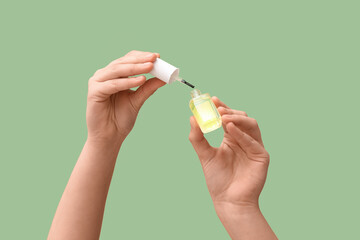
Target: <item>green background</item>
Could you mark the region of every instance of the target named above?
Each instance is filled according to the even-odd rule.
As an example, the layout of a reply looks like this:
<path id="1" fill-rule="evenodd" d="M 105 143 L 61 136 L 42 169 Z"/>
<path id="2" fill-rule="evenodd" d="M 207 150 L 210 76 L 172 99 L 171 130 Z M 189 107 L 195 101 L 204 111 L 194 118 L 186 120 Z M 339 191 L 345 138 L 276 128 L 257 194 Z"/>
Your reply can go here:
<path id="1" fill-rule="evenodd" d="M 1 72 L 0 99 L 1 115 L 0 134 L 0 177 L 1 191 L 0 218 L 1 224 L 0 239 L 45 239 L 59 200 L 87 136 L 85 118 L 87 82 L 94 72 L 133 49 L 159 52 L 163 59 L 180 68 L 182 76 L 201 90 L 217 96 L 232 108 L 242 110 L 258 120 L 271 161 L 267 182 L 261 196 L 261 209 L 280 239 L 359 239 L 359 205 L 360 199 L 359 178 L 359 69 L 360 43 L 359 24 L 359 1 L 304 0 L 300 1 L 183 1 L 12 1 L 0 3 L 1 44 L 0 49 Z M 190 89 L 179 83 L 174 83 L 159 90 L 142 108 L 134 129 L 123 145 L 120 152 L 108 198 L 103 225 L 101 239 L 230 239 L 217 217 L 207 190 L 200 164 L 188 140 L 190 110 L 188 106 Z M 222 129 L 206 135 L 215 146 L 221 142 Z"/>

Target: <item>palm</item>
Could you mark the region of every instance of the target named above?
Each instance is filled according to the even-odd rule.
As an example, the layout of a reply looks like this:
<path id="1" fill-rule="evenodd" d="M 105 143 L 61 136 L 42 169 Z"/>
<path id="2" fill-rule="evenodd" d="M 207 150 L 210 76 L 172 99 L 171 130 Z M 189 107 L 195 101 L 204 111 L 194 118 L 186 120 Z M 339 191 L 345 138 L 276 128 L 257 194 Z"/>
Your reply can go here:
<path id="1" fill-rule="evenodd" d="M 97 101 L 90 105 L 90 110 L 88 107 L 88 112 L 97 112 L 96 116 L 89 117 L 88 126 L 90 128 L 94 128 L 99 134 L 103 134 L 107 136 L 117 137 L 121 137 L 125 138 L 129 134 L 133 127 L 135 123 L 137 116 L 142 104 L 137 98 L 137 91 L 129 90 L 125 90 L 112 95 L 105 100 L 101 101 Z M 154 83 L 155 79 L 152 79 L 148 85 Z"/>
<path id="2" fill-rule="evenodd" d="M 224 138 L 219 148 L 215 148 L 215 154 L 203 167 L 207 185 L 210 193 L 214 201 L 246 202 L 255 200 L 260 193 L 265 182 L 267 167 L 263 159 L 267 155 L 252 156 L 248 157 L 246 153 L 239 147 L 231 136 L 227 133 L 224 133 Z"/>
<path id="3" fill-rule="evenodd" d="M 113 96 L 114 97 L 112 105 L 112 109 L 114 118 L 113 118 L 112 122 L 118 132 L 123 135 L 126 136 L 129 134 L 133 127 L 135 123 L 139 110 L 139 109 L 133 102 L 134 91 L 130 90 L 120 92 Z"/>

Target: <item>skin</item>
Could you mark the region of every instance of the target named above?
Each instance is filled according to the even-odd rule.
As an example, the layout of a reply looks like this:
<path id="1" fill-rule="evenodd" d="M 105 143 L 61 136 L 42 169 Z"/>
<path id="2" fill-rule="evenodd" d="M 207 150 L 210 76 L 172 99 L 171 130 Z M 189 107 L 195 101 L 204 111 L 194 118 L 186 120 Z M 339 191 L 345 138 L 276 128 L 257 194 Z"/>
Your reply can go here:
<path id="1" fill-rule="evenodd" d="M 190 117 L 191 130 L 189 138 L 200 160 L 210 195 L 213 201 L 216 212 L 222 223 L 232 239 L 278 239 L 265 219 L 260 210 L 258 202 L 259 196 L 265 183 L 269 162 L 269 154 L 265 149 L 261 138 L 261 134 L 256 120 L 247 116 L 245 112 L 232 109 L 227 106 L 216 97 L 211 98 L 217 107 L 222 119 L 224 131 L 224 136 L 220 147 L 216 148 L 210 146 L 200 129 L 194 117 Z"/>
<path id="2" fill-rule="evenodd" d="M 88 137 L 60 201 L 49 232 L 48 239 L 78 239 L 99 239 L 106 200 L 118 153 L 123 142 L 134 126 L 137 116 L 142 105 L 158 88 L 162 87 L 165 83 L 155 77 L 147 81 L 144 76 L 131 77 L 135 75 L 148 73 L 152 70 L 154 61 L 160 56 L 156 53 L 132 51 L 122 57 L 115 60 L 105 67 L 96 71 L 89 81 L 86 118 L 88 130 Z M 219 148 L 213 148 L 208 144 L 194 118 L 190 118 L 191 128 L 189 138 L 198 155 L 203 168 L 208 188 L 217 213 L 225 228 L 233 239 L 277 239 L 259 209 L 258 198 L 265 182 L 269 160 L 269 156 L 263 146 L 259 129 L 255 120 L 248 117 L 244 112 L 233 110 L 228 107 L 217 98 L 212 98 L 222 116 L 225 132 L 223 142 Z M 139 88 L 135 91 L 130 89 L 135 87 Z"/>

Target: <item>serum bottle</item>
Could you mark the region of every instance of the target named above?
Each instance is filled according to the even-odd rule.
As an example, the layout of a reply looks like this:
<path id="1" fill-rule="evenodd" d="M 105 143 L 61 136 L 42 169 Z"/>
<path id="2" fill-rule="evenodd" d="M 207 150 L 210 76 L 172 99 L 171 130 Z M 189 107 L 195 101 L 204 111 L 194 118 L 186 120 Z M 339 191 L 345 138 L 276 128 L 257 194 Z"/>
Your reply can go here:
<path id="1" fill-rule="evenodd" d="M 152 70 L 150 74 L 165 82 L 166 83 L 170 84 L 173 82 L 178 81 L 185 84 L 195 90 L 191 91 L 192 100 L 191 98 L 189 105 L 192 112 L 195 118 L 203 133 L 207 133 L 212 131 L 221 127 L 222 123 L 220 115 L 217 110 L 208 93 L 202 94 L 198 89 L 194 89 L 194 85 L 186 81 L 179 76 L 179 69 L 172 65 L 157 57 Z"/>
<path id="2" fill-rule="evenodd" d="M 221 127 L 222 123 L 220 115 L 216 107 L 212 101 L 210 96 L 208 93 L 202 94 L 199 90 L 195 89 L 191 91 L 191 95 L 192 99 L 190 101 L 189 105 L 192 112 L 199 126 L 203 133 L 207 133 L 212 131 Z"/>

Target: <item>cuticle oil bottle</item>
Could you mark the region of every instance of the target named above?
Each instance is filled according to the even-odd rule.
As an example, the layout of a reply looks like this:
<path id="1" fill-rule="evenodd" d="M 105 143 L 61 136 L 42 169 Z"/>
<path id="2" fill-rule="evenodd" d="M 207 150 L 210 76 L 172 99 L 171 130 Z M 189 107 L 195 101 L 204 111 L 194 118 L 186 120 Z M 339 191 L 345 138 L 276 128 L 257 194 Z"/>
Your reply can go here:
<path id="1" fill-rule="evenodd" d="M 221 127 L 222 124 L 221 117 L 209 94 L 208 93 L 202 94 L 199 90 L 195 89 L 191 91 L 191 95 L 192 99 L 190 101 L 189 105 L 192 112 L 200 128 L 203 133 L 207 133 L 217 129 Z"/>

